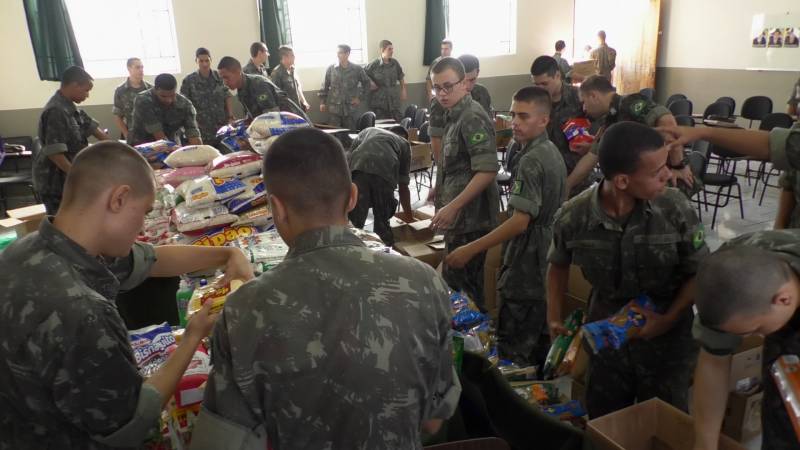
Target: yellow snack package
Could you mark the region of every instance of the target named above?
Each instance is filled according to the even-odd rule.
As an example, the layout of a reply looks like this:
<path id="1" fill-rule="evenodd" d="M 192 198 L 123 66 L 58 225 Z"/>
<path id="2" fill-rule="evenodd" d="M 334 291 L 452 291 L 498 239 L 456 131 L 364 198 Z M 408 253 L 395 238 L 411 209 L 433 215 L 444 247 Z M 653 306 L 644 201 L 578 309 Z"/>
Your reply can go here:
<path id="1" fill-rule="evenodd" d="M 206 302 L 212 301 L 211 313 L 217 313 L 221 311 L 226 300 L 229 295 L 237 290 L 243 283 L 239 280 L 234 280 L 227 284 L 219 285 L 222 275 L 210 283 L 197 287 L 194 291 L 191 298 L 188 303 L 187 308 L 187 317 L 190 317 L 200 310 Z"/>

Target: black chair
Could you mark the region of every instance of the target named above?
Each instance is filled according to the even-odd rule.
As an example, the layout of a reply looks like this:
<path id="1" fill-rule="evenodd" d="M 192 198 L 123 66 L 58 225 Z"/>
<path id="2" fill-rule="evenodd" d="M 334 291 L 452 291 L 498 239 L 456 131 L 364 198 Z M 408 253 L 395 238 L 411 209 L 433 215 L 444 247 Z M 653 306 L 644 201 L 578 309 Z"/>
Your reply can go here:
<path id="1" fill-rule="evenodd" d="M 410 118 L 413 120 L 415 117 L 418 106 L 415 104 L 410 104 L 405 110 L 403 117 L 406 118 Z"/>
<path id="2" fill-rule="evenodd" d="M 407 130 L 411 127 L 412 121 L 413 119 L 409 117 L 404 117 L 400 122 L 400 126 Z"/>
<path id="3" fill-rule="evenodd" d="M 669 105 L 673 102 L 677 100 L 686 100 L 688 99 L 686 95 L 682 94 L 672 94 L 667 100 L 665 104 L 669 107 Z"/>
<path id="4" fill-rule="evenodd" d="M 702 175 L 707 166 L 707 151 L 709 143 L 706 141 L 695 141 L 692 146 L 692 150 L 687 154 L 688 164 L 693 174 L 702 181 Z M 698 218 L 702 221 L 702 215 L 701 206 L 703 202 L 700 198 L 703 191 L 698 191 L 690 200 L 690 202 L 695 203 L 697 207 Z"/>
<path id="5" fill-rule="evenodd" d="M 5 215 L 8 210 L 8 193 L 7 189 L 17 186 L 27 187 L 31 192 L 36 203 L 39 203 L 39 198 L 33 187 L 32 172 L 20 173 L 12 176 L 0 177 L 0 214 Z M 0 147 L 0 168 L 5 158 L 5 151 Z"/>
<path id="6" fill-rule="evenodd" d="M 752 127 L 753 120 L 762 120 L 773 111 L 773 102 L 769 97 L 763 96 L 754 96 L 746 99 L 742 106 L 741 115 L 743 118 L 751 120 L 749 126 Z"/>
<path id="7" fill-rule="evenodd" d="M 643 88 L 638 92 L 642 95 L 646 97 L 651 100 L 653 100 L 655 96 L 655 89 L 651 88 Z"/>
<path id="8" fill-rule="evenodd" d="M 736 103 L 735 99 L 731 97 L 721 97 L 716 100 L 716 102 L 720 102 L 727 103 L 730 105 L 731 109 L 731 115 L 735 114 L 735 109 Z"/>
<path id="9" fill-rule="evenodd" d="M 779 175 L 780 171 L 771 167 L 767 172 L 767 162 L 762 161 L 759 166 L 754 187 L 751 198 L 755 198 L 759 182 L 763 182 L 762 190 L 759 201 L 759 207 L 762 204 L 765 193 L 767 187 L 773 187 L 777 188 L 780 186 L 769 184 L 771 177 Z M 792 128 L 794 121 L 791 116 L 785 113 L 771 113 L 762 118 L 758 129 L 765 131 L 770 131 L 775 128 Z"/>
<path id="10" fill-rule="evenodd" d="M 682 115 L 675 115 L 675 118 L 677 125 L 682 126 L 693 127 L 695 126 L 695 122 L 693 118 L 689 115 L 685 115 L 681 114 Z"/>
<path id="11" fill-rule="evenodd" d="M 703 114 L 703 119 L 710 119 L 727 120 L 731 118 L 732 112 L 730 104 L 726 102 L 714 102 L 706 107 Z"/>
<path id="12" fill-rule="evenodd" d="M 376 114 L 371 111 L 367 111 L 360 116 L 356 123 L 356 127 L 359 132 L 367 128 L 375 126 Z"/>
<path id="13" fill-rule="evenodd" d="M 429 129 L 429 122 L 425 122 L 420 126 L 418 134 L 418 138 L 420 142 L 429 143 L 431 139 L 430 140 Z"/>
<path id="14" fill-rule="evenodd" d="M 677 99 L 670 103 L 669 104 L 668 108 L 673 115 L 674 116 L 684 115 L 685 116 L 691 116 L 693 111 L 693 106 L 692 102 L 686 99 Z"/>
<path id="15" fill-rule="evenodd" d="M 714 208 L 712 218 L 711 228 L 714 229 L 719 208 L 726 208 L 731 198 L 739 200 L 740 214 L 741 218 L 744 219 L 743 201 L 741 191 L 741 187 L 735 174 L 735 159 L 740 158 L 742 156 L 721 147 L 709 145 L 708 150 L 709 154 L 717 156 L 720 161 L 717 173 L 708 173 L 708 158 L 705 160 L 705 164 L 701 171 L 701 180 L 704 184 L 702 203 L 707 207 L 710 206 Z M 709 192 L 715 196 L 713 203 L 709 202 L 708 197 Z M 727 164 L 729 160 L 734 160 L 733 168 L 729 169 Z M 708 187 L 717 187 L 716 193 L 709 191 Z M 733 188 L 736 188 L 736 194 L 732 194 Z"/>
<path id="16" fill-rule="evenodd" d="M 428 120 L 428 108 L 418 108 L 416 112 L 415 117 L 413 124 L 413 128 L 419 128 L 422 124 Z"/>

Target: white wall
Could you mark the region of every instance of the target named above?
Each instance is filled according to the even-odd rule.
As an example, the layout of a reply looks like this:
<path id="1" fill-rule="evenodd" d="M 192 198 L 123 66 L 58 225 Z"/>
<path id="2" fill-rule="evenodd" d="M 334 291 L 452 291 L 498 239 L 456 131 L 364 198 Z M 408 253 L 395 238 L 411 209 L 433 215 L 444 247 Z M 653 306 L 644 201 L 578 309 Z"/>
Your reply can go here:
<path id="1" fill-rule="evenodd" d="M 178 78 L 194 70 L 194 50 L 200 46 L 208 47 L 216 60 L 228 54 L 246 62 L 250 42 L 260 39 L 255 0 L 227 0 L 223 3 L 213 0 L 173 0 L 182 73 Z M 0 88 L 0 110 L 41 108 L 57 87 L 57 83 L 39 80 L 21 1 L 1 1 L 0 6 L 0 58 L 6 66 Z M 518 0 L 517 51 L 515 55 L 482 58 L 481 75 L 487 77 L 526 74 L 533 59 L 540 54 L 551 54 L 554 41 L 561 38 L 571 45 L 572 27 L 572 1 Z M 395 55 L 402 63 L 409 83 L 423 82 L 428 68 L 422 65 L 425 11 L 425 0 L 408 0 L 397 2 L 382 0 L 366 0 L 367 43 L 377 57 L 377 43 L 385 38 L 395 43 Z M 124 78 L 96 80 L 91 96 L 83 105 L 105 105 L 111 103 L 114 89 Z M 324 68 L 302 68 L 299 72 L 305 90 L 318 90 L 322 81 Z"/>

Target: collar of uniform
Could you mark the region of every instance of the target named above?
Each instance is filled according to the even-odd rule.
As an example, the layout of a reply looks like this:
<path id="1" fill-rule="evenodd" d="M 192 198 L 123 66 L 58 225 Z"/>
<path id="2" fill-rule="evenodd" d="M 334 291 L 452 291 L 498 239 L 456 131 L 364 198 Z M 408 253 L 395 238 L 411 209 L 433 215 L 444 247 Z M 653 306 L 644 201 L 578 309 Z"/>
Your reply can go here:
<path id="1" fill-rule="evenodd" d="M 591 214 L 588 223 L 590 227 L 601 225 L 608 229 L 618 231 L 623 231 L 619 223 L 609 217 L 602 207 L 600 199 L 601 188 L 606 179 L 601 179 L 592 189 L 590 203 Z M 636 215 L 640 210 L 648 216 L 652 214 L 652 205 L 650 201 L 642 200 L 637 200 L 630 217 Z"/>
<path id="2" fill-rule="evenodd" d="M 95 272 L 106 274 L 109 272 L 102 258 L 91 256 L 86 250 L 55 227 L 52 223 L 52 217 L 47 217 L 40 225 L 38 232 L 40 237 L 51 251 L 65 258 L 70 262 L 85 269 Z"/>
<path id="3" fill-rule="evenodd" d="M 55 97 L 60 105 L 66 110 L 71 113 L 75 113 L 78 111 L 77 107 L 74 102 L 67 98 L 57 89 Z"/>
<path id="4" fill-rule="evenodd" d="M 250 82 L 250 74 L 248 74 L 243 72 L 241 73 L 242 77 L 242 84 L 239 90 L 240 91 L 245 91 L 249 88 Z"/>
<path id="5" fill-rule="evenodd" d="M 548 140 L 549 138 L 547 131 L 545 130 L 544 132 L 529 142 L 528 142 L 526 146 L 519 151 L 520 156 L 526 153 L 530 150 Z"/>
<path id="6" fill-rule="evenodd" d="M 364 243 L 351 231 L 347 227 L 339 226 L 329 226 L 305 232 L 298 236 L 296 238 L 286 257 L 287 259 L 301 255 L 324 247 L 343 246 L 364 246 Z"/>
<path id="7" fill-rule="evenodd" d="M 470 94 L 468 92 L 463 98 L 450 109 L 446 111 L 445 115 L 446 121 L 456 121 L 460 116 L 469 106 L 473 101 Z"/>
<path id="8" fill-rule="evenodd" d="M 619 112 L 622 99 L 621 95 L 614 93 L 607 116 L 612 117 L 616 116 Z"/>
<path id="9" fill-rule="evenodd" d="M 388 65 L 393 63 L 394 59 L 392 58 L 391 58 L 386 62 L 385 63 L 382 57 L 379 57 L 379 64 L 382 65 Z"/>

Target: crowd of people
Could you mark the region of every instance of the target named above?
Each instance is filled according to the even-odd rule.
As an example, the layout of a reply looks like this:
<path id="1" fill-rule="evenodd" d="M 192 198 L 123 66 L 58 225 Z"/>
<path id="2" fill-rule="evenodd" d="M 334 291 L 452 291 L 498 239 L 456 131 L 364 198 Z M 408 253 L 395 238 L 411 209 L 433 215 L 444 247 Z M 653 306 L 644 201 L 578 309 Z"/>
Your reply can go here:
<path id="1" fill-rule="evenodd" d="M 0 448 L 122 448 L 138 446 L 149 436 L 200 340 L 211 334 L 213 366 L 192 448 L 421 448 L 424 435 L 434 434 L 458 407 L 461 388 L 452 357 L 449 291 L 460 290 L 485 310 L 483 270 L 488 249 L 504 244 L 498 283 L 498 350 L 501 357 L 522 365 L 542 365 L 552 338 L 565 333 L 563 307 L 571 266 L 577 266 L 592 287 L 587 320 L 608 318 L 642 293 L 654 302 L 641 333 L 621 348 L 591 356 L 585 403 L 590 417 L 598 417 L 655 396 L 687 411 L 693 378 L 697 449 L 715 449 L 727 398 L 730 357 L 742 335 L 767 334 L 767 356 L 800 352 L 800 232 L 786 219 L 785 229 L 752 233 L 734 239 L 712 254 L 705 242 L 704 229 L 688 199 L 699 189 L 684 152 L 685 144 L 702 139 L 755 159 L 766 160 L 792 177 L 800 166 L 800 132 L 793 130 L 758 131 L 679 127 L 668 109 L 642 94 L 619 95 L 612 83 L 616 54 L 599 32 L 599 47 L 592 52 L 598 73 L 573 85 L 562 41 L 556 43 L 554 56 L 540 55 L 530 65 L 531 84 L 515 91 L 509 111 L 513 135 L 504 169 L 509 173 L 508 219 L 499 224 L 500 199 L 494 115 L 490 91 L 477 82 L 481 65 L 475 55 L 452 56 L 453 42 L 446 40 L 426 79 L 436 177 L 428 199 L 437 207 L 430 228 L 444 235 L 446 248 L 442 274 L 411 258 L 368 251 L 347 225 L 363 227 L 372 208 L 376 233 L 390 246 L 393 242 L 389 221 L 400 203 L 404 220 L 413 220 L 409 189 L 410 146 L 403 130 L 364 129 L 346 150 L 336 138 L 310 127 L 281 135 L 264 155 L 262 171 L 276 228 L 291 250 L 283 263 L 257 278 L 238 249 L 147 245 L 134 241 L 155 198 L 155 180 L 149 163 L 132 146 L 161 139 L 219 146 L 215 130 L 233 121 L 232 89 L 250 118 L 272 111 L 288 111 L 308 119 L 309 105 L 295 71 L 293 49 L 279 47 L 280 64 L 269 70 L 267 46 L 254 42 L 247 64 L 225 55 L 213 70 L 210 51 L 201 47 L 194 53 L 198 68 L 178 85 L 173 74 L 158 74 L 152 85 L 144 80 L 142 60 L 128 59 L 129 78 L 115 90 L 113 115 L 126 143 L 115 141 L 77 105 L 88 97 L 93 79 L 83 68 L 70 67 L 42 113 L 33 171 L 36 189 L 49 212 L 39 231 L 12 244 L 0 256 L 0 411 Z M 228 300 L 221 315 L 210 313 L 210 303 L 190 321 L 183 340 L 163 368 L 147 379 L 138 372 L 114 298 L 149 277 L 173 276 L 211 267 L 223 267 L 227 277 L 248 282 Z M 337 62 L 326 69 L 319 106 L 331 125 L 352 129 L 362 101 L 380 118 L 399 120 L 408 89 L 391 41 L 382 40 L 379 57 L 362 67 L 349 61 L 350 46 L 338 45 Z M 771 449 L 796 448 L 798 442 L 775 385 L 765 382 L 764 446 Z M 593 142 L 576 143 L 564 129 L 574 118 L 587 118 Z"/>

